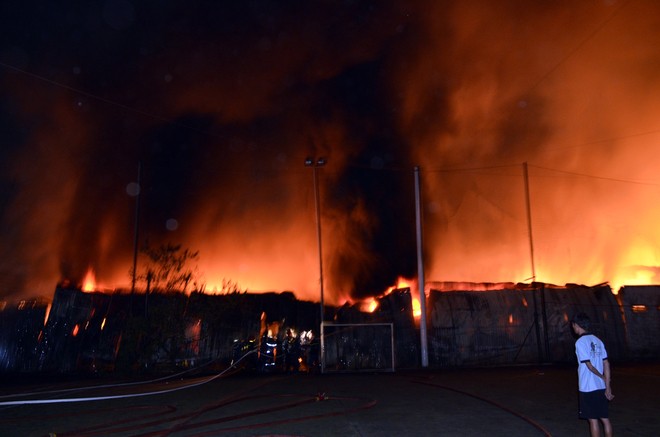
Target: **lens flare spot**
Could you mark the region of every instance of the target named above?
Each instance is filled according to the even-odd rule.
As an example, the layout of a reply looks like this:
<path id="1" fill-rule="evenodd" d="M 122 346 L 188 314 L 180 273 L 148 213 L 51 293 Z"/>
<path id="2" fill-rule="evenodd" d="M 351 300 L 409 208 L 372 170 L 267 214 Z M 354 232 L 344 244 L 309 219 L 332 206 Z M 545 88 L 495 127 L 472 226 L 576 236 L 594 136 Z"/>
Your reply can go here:
<path id="1" fill-rule="evenodd" d="M 137 182 L 132 182 L 126 185 L 126 193 L 130 196 L 134 197 L 139 195 L 140 193 L 140 186 Z"/>
<path id="2" fill-rule="evenodd" d="M 166 221 L 166 229 L 170 231 L 174 231 L 178 229 L 179 225 L 178 221 L 175 219 L 171 218 Z"/>

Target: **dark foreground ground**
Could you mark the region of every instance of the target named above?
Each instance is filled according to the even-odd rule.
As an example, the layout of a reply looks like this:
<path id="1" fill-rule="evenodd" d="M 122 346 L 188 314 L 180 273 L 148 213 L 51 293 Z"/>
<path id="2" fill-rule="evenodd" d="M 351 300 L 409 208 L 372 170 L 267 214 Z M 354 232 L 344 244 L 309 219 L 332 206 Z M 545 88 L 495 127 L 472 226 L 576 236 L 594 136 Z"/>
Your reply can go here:
<path id="1" fill-rule="evenodd" d="M 224 435 L 239 436 L 539 436 L 565 436 L 588 435 L 586 423 L 577 419 L 576 368 L 543 366 L 510 368 L 432 371 L 408 371 L 378 374 L 271 375 L 188 378 L 116 387 L 111 385 L 89 389 L 91 385 L 112 384 L 107 380 L 27 383 L 14 380 L 4 381 L 0 393 L 0 435 L 7 436 L 210 436 Z M 660 364 L 619 365 L 613 368 L 613 390 L 616 397 L 610 405 L 610 415 L 616 436 L 660 436 Z M 87 397 L 86 401 L 5 405 L 14 401 L 70 399 Z"/>

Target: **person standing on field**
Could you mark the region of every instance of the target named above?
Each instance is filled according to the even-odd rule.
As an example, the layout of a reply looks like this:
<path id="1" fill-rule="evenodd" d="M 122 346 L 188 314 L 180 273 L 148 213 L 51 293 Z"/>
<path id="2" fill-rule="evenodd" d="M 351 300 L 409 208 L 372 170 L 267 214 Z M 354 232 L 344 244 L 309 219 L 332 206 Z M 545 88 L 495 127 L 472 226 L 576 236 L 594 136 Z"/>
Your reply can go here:
<path id="1" fill-rule="evenodd" d="M 586 419 L 589 423 L 590 433 L 592 437 L 600 436 L 600 424 L 602 423 L 604 432 L 606 437 L 612 437 L 612 427 L 609 419 L 608 404 L 614 397 L 611 387 L 611 371 L 607 353 L 604 343 L 597 337 L 589 332 L 592 324 L 587 314 L 580 312 L 571 321 L 572 329 L 578 337 L 575 344 L 575 350 L 578 366 L 579 410 L 578 414 L 580 419 Z"/>

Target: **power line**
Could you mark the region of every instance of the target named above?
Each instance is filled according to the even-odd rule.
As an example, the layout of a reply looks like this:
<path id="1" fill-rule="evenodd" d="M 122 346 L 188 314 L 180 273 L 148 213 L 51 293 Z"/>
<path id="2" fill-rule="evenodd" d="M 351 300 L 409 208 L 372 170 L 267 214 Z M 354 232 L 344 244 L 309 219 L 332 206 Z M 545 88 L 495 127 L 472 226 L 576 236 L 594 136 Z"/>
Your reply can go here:
<path id="1" fill-rule="evenodd" d="M 445 168 L 437 168 L 425 170 L 428 172 L 431 173 L 441 173 L 464 172 L 476 172 L 486 170 L 490 170 L 506 168 L 512 168 L 521 166 L 517 163 L 518 164 L 506 164 L 485 166 L 473 167 L 453 168 L 449 167 Z"/>
<path id="2" fill-rule="evenodd" d="M 564 64 L 567 60 L 577 53 L 586 43 L 592 39 L 615 18 L 615 16 L 631 1 L 623 1 L 619 7 L 617 8 L 589 34 L 583 39 L 570 51 L 534 83 L 532 87 L 529 88 L 528 92 L 532 91 L 535 89 Z"/>
<path id="3" fill-rule="evenodd" d="M 574 172 L 563 170 L 533 165 L 529 165 L 535 168 L 553 172 L 558 173 L 579 177 L 617 182 L 633 184 L 651 186 L 659 186 L 660 188 L 660 183 L 656 183 L 639 181 L 626 179 L 607 177 L 587 174 L 585 173 Z"/>
<path id="4" fill-rule="evenodd" d="M 651 135 L 655 135 L 660 133 L 660 129 L 656 129 L 647 131 L 634 133 L 618 136 L 598 139 L 582 143 L 578 143 L 571 145 L 561 146 L 544 149 L 547 151 L 568 149 L 572 149 L 610 142 L 614 141 L 640 137 L 645 136 Z"/>
<path id="5" fill-rule="evenodd" d="M 70 86 L 34 73 L 0 61 L 0 66 L 46 83 L 72 92 L 133 113 L 162 122 L 214 137 L 219 137 L 211 132 L 201 130 L 196 128 L 153 113 L 138 109 L 116 101 Z"/>

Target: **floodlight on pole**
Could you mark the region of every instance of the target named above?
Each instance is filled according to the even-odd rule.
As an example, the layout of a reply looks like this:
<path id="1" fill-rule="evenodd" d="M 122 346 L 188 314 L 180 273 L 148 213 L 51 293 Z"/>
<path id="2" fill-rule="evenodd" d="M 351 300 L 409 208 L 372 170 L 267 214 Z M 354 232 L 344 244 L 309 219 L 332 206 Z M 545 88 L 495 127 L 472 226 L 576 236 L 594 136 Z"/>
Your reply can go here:
<path id="1" fill-rule="evenodd" d="M 321 341 L 320 356 L 321 371 L 323 372 L 325 367 L 324 353 L 323 348 L 323 333 L 324 311 L 324 285 L 323 272 L 322 239 L 321 223 L 320 204 L 319 187 L 317 170 L 326 164 L 326 159 L 322 157 L 317 159 L 311 157 L 307 157 L 304 163 L 306 167 L 312 167 L 314 192 L 317 238 L 319 265 L 320 308 L 320 339 Z"/>

